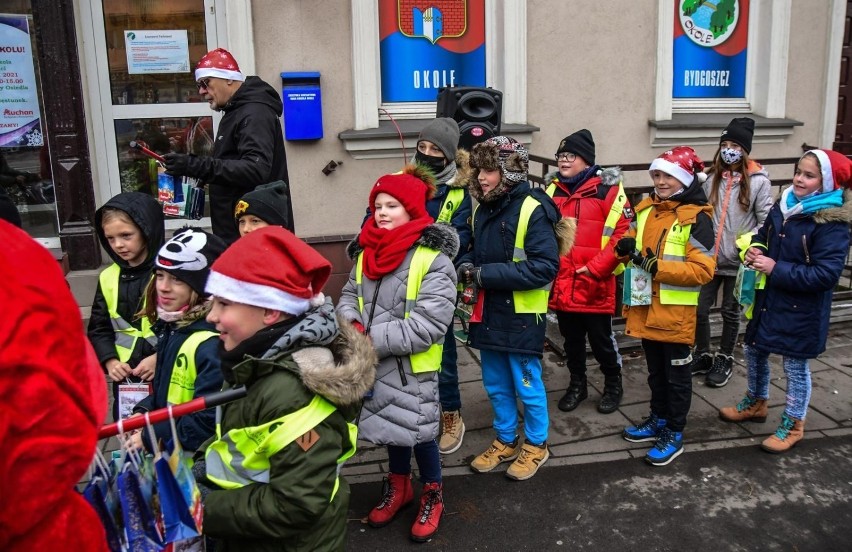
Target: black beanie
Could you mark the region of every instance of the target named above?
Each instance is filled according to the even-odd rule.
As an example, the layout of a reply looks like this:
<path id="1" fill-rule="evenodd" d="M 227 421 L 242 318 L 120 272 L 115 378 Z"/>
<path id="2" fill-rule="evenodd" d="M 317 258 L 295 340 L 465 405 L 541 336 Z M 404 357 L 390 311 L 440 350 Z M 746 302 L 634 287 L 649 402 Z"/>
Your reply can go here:
<path id="1" fill-rule="evenodd" d="M 205 285 L 210 272 L 210 267 L 217 258 L 223 253 L 227 246 L 221 238 L 196 227 L 184 227 L 175 232 L 174 236 L 163 245 L 157 255 L 155 263 L 158 270 L 164 270 L 187 284 L 201 296 L 205 296 Z"/>
<path id="2" fill-rule="evenodd" d="M 730 141 L 740 145 L 746 153 L 750 153 L 752 148 L 752 140 L 754 132 L 755 123 L 753 119 L 746 117 L 732 119 L 726 128 L 721 134 L 720 143 L 724 141 Z"/>
<path id="3" fill-rule="evenodd" d="M 586 129 L 582 129 L 568 136 L 562 140 L 557 151 L 557 154 L 565 152 L 569 153 L 573 153 L 583 158 L 590 166 L 595 164 L 595 144 L 591 132 Z"/>
<path id="4" fill-rule="evenodd" d="M 277 225 L 290 229 L 291 225 L 287 219 L 290 211 L 288 192 L 288 185 L 283 181 L 277 181 L 259 186 L 254 190 L 245 194 L 236 205 L 234 215 L 237 220 L 246 215 L 253 215 L 270 225 Z"/>

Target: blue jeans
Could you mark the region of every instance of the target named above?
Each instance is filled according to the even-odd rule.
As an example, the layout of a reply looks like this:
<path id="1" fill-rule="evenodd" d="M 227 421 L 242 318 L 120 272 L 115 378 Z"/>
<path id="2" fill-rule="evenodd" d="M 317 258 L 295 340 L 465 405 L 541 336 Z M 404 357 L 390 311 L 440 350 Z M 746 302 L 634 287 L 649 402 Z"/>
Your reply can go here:
<path id="1" fill-rule="evenodd" d="M 421 482 L 425 484 L 430 483 L 438 483 L 442 482 L 441 463 L 437 441 L 433 439 L 432 441 L 415 445 L 413 449 L 419 472 Z M 388 445 L 389 473 L 408 475 L 411 471 L 411 463 L 412 447 Z"/>
<path id="2" fill-rule="evenodd" d="M 458 378 L 457 353 L 457 345 L 453 331 L 454 327 L 452 323 L 445 337 L 441 365 L 441 370 L 439 374 L 439 397 L 441 405 L 443 411 L 455 411 L 460 410 L 461 404 Z"/>
<path id="3" fill-rule="evenodd" d="M 787 381 L 786 404 L 785 412 L 789 417 L 801 420 L 805 419 L 812 389 L 811 376 L 808 359 L 800 359 L 783 356 L 783 365 Z M 770 368 L 768 361 L 769 354 L 751 346 L 745 346 L 745 357 L 748 367 L 748 392 L 754 397 L 760 399 L 769 399 Z"/>
<path id="4" fill-rule="evenodd" d="M 549 421 L 546 392 L 542 377 L 541 359 L 533 355 L 487 350 L 481 350 L 482 370 L 483 383 L 492 405 L 494 412 L 493 426 L 498 438 L 505 443 L 512 443 L 517 435 L 518 415 L 516 400 L 520 399 L 524 408 L 524 431 L 527 443 L 538 445 L 546 442 L 548 437 Z"/>
<path id="5" fill-rule="evenodd" d="M 734 296 L 736 276 L 728 276 L 716 275 L 710 282 L 701 288 L 698 304 L 694 354 L 696 357 L 704 353 L 710 353 L 711 330 L 709 320 L 709 313 L 717 297 L 719 288 L 722 287 L 722 299 L 721 312 L 723 323 L 719 352 L 728 356 L 732 356 L 739 332 L 741 309 Z"/>

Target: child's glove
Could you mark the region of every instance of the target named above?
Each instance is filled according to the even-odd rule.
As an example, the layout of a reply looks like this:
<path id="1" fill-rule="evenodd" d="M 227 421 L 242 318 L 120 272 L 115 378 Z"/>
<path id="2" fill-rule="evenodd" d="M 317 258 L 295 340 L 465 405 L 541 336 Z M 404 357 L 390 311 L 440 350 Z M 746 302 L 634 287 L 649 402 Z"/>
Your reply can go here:
<path id="1" fill-rule="evenodd" d="M 457 272 L 458 281 L 461 283 L 468 283 L 472 282 L 469 280 L 471 272 L 474 270 L 474 264 L 467 262 L 469 263 L 464 263 L 458 267 Z"/>
<path id="2" fill-rule="evenodd" d="M 634 252 L 636 248 L 636 242 L 635 238 L 631 237 L 622 237 L 616 244 L 614 249 L 616 254 L 620 257 L 626 256 Z"/>
<path id="3" fill-rule="evenodd" d="M 634 264 L 638 266 L 653 276 L 656 275 L 658 269 L 656 256 L 653 252 L 650 247 L 646 247 L 646 254 L 644 257 L 638 253 L 631 254 L 630 257 Z"/>
<path id="4" fill-rule="evenodd" d="M 195 461 L 191 469 L 192 472 L 201 495 L 202 503 L 206 500 L 206 498 L 210 491 L 217 490 L 208 479 L 206 473 L 206 461 L 203 459 Z"/>

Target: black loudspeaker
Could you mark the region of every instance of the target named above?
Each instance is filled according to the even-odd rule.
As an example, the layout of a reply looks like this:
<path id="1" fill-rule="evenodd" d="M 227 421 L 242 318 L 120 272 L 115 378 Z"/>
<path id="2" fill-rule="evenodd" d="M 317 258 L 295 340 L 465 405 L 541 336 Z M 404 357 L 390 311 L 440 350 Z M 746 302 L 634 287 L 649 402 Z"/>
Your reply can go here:
<path id="1" fill-rule="evenodd" d="M 489 138 L 500 134 L 502 107 L 502 92 L 491 88 L 467 87 L 445 87 L 440 89 L 438 94 L 436 116 L 453 118 L 459 124 L 460 134 L 459 147 L 469 150 L 477 143 L 484 141 Z"/>

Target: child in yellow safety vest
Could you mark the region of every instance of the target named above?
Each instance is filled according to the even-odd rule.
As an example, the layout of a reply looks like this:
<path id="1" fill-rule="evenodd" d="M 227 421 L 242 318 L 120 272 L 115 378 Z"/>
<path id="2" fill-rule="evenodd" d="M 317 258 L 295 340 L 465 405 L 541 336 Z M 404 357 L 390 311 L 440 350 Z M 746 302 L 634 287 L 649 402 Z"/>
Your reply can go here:
<path id="1" fill-rule="evenodd" d="M 212 264 L 227 247 L 221 238 L 197 228 L 188 227 L 180 230 L 159 250 L 155 263 L 155 274 L 145 293 L 145 309 L 139 313 L 151 323 L 157 338 L 157 363 L 151 394 L 136 405 L 133 410 L 135 415 L 192 400 L 221 390 L 223 379 L 219 364 L 217 331 L 205 319 L 211 306 L 203 289 Z M 183 450 L 189 452 L 194 451 L 213 435 L 215 427 L 213 411 L 206 410 L 176 418 L 177 437 Z M 152 443 L 148 432 L 139 430 L 130 438 L 133 445 L 151 452 L 156 450 L 157 443 Z M 167 443 L 172 437 L 171 424 L 166 421 L 154 425 L 156 439 Z"/>
<path id="2" fill-rule="evenodd" d="M 198 451 L 193 469 L 201 491 L 204 508 L 203 531 L 226 550 L 344 550 L 350 487 L 339 474 L 342 463 L 355 452 L 357 429 L 348 422 L 357 416 L 357 404 L 374 383 L 376 357 L 368 338 L 346 323 L 338 323 L 332 303 L 320 292 L 331 273 L 331 264 L 312 248 L 279 225 L 254 230 L 231 245 L 214 264 L 205 290 L 214 297 L 208 321 L 214 324 L 221 341 L 219 351 L 226 388 L 246 386 L 247 397 L 217 408 L 215 437 Z"/>
<path id="3" fill-rule="evenodd" d="M 683 434 L 691 400 L 690 346 L 695 335 L 695 317 L 701 285 L 708 283 L 713 277 L 715 268 L 712 210 L 701 186 L 703 163 L 691 147 L 679 146 L 665 152 L 653 161 L 649 170 L 654 186 L 651 196 L 641 201 L 635 208 L 636 217 L 627 234 L 616 243 L 615 253 L 622 261 L 632 260 L 631 272 L 639 267 L 650 275 L 652 287 L 650 304 L 625 306 L 626 334 L 641 339 L 649 371 L 648 382 L 651 391 L 650 416 L 640 423 L 624 430 L 623 439 L 633 442 L 655 442 L 644 458 L 647 462 L 658 467 L 667 464 L 683 452 Z M 625 276 L 625 288 L 630 285 L 629 278 Z"/>
<path id="4" fill-rule="evenodd" d="M 127 381 L 134 382 L 149 381 L 154 377 L 156 338 L 147 319 L 136 317 L 136 313 L 144 306 L 143 299 L 144 291 L 151 278 L 155 255 L 164 241 L 164 221 L 162 207 L 151 195 L 139 192 L 124 192 L 113 197 L 95 212 L 95 226 L 100 244 L 113 262 L 100 273 L 98 284 L 92 304 L 87 333 L 97 356 L 113 388 L 113 420 L 119 419 L 118 384 Z"/>
<path id="5" fill-rule="evenodd" d="M 391 522 L 402 507 L 414 500 L 411 478 L 411 457 L 414 453 L 423 487 L 419 511 L 411 528 L 410 537 L 417 542 L 425 542 L 437 531 L 443 510 L 441 466 L 437 441 L 439 425 L 439 377 L 444 341 L 454 313 L 456 294 L 456 278 L 452 260 L 457 253 L 459 240 L 456 231 L 448 224 L 435 224 L 426 209 L 426 202 L 434 190 L 434 177 L 420 165 L 408 167 L 400 174 L 382 176 L 372 188 L 369 200 L 374 218 L 365 223 L 358 237 L 350 244 L 349 252 L 356 264 L 342 292 L 339 308 L 342 317 L 359 325 L 372 340 L 379 359 L 375 387 L 366 399 L 359 420 L 359 431 L 362 439 L 387 447 L 389 471 L 379 503 L 368 515 L 369 525 L 380 528 Z"/>

